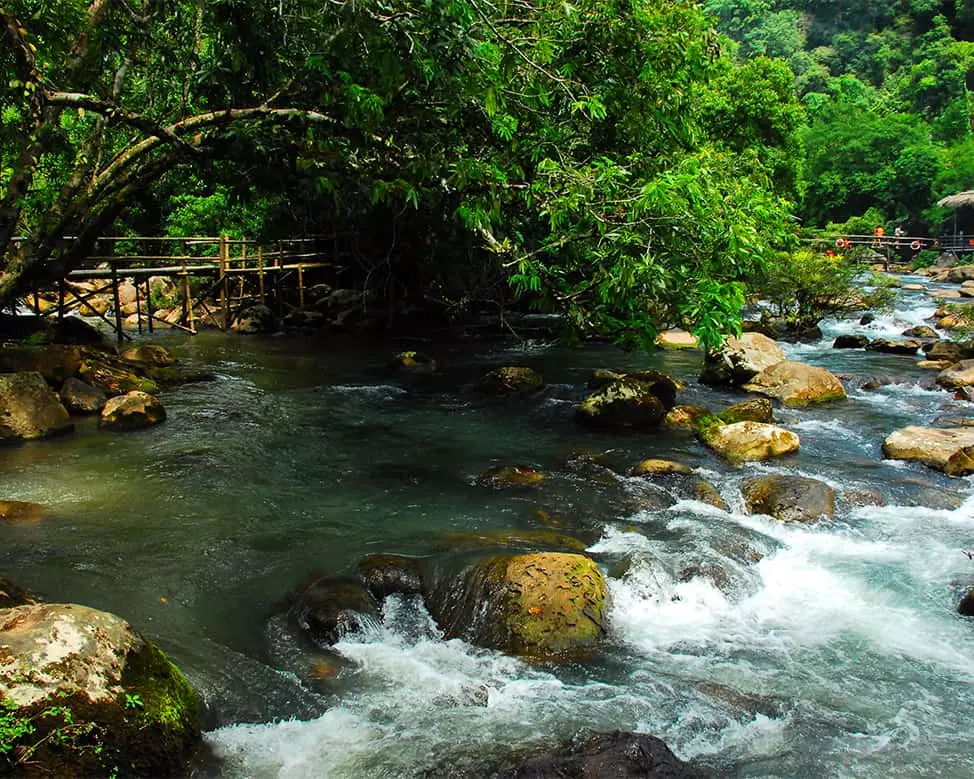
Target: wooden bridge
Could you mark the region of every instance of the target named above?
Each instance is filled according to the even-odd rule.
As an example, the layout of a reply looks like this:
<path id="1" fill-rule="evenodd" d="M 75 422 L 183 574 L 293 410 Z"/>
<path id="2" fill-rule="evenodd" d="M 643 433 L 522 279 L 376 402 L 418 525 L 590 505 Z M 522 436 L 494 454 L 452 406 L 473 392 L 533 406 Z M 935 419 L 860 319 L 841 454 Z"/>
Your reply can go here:
<path id="1" fill-rule="evenodd" d="M 56 311 L 58 318 L 83 307 L 113 327 L 120 342 L 129 337 L 124 331 L 119 286 L 130 279 L 135 288 L 137 332 L 153 331 L 155 321 L 193 334 L 197 332 L 197 311 L 202 309 L 204 318 L 225 331 L 242 307 L 256 303 L 274 305 L 280 317 L 286 310 L 305 307 L 306 272 L 332 265 L 339 253 L 337 237 L 289 239 L 267 246 L 248 239 L 221 237 L 106 237 L 98 239 L 93 253 L 57 283 L 57 307 L 42 307 L 39 289 L 24 302 L 39 315 Z M 161 319 L 154 309 L 150 278 L 171 278 L 180 290 L 182 313 L 178 320 Z M 111 293 L 114 321 L 90 305 L 93 297 Z M 81 289 L 76 282 L 94 282 L 94 289 Z M 195 279 L 203 280 L 202 286 L 190 282 Z M 215 302 L 215 312 L 208 303 Z"/>

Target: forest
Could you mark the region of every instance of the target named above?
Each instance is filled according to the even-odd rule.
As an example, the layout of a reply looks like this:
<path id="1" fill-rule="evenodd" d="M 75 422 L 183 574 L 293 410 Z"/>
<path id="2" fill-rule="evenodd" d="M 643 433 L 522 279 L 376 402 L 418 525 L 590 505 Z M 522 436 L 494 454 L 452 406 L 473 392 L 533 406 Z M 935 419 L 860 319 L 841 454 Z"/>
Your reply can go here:
<path id="1" fill-rule="evenodd" d="M 563 314 L 574 332 L 632 345 L 649 343 L 659 328 L 684 324 L 708 345 L 738 328 L 742 303 L 795 247 L 800 228 L 902 226 L 912 235 L 937 234 L 950 215 L 935 200 L 970 186 L 974 171 L 968 91 L 974 12 L 966 2 L 771 2 L 767 0 L 552 2 L 465 0 L 419 3 L 213 0 L 4 0 L 0 140 L 0 299 L 9 301 L 39 283 L 57 278 L 88 252 L 99 235 L 228 235 L 270 240 L 291 235 L 353 235 L 356 261 L 333 279 L 396 306 L 436 307 L 449 316 L 502 308 L 514 301 Z"/>

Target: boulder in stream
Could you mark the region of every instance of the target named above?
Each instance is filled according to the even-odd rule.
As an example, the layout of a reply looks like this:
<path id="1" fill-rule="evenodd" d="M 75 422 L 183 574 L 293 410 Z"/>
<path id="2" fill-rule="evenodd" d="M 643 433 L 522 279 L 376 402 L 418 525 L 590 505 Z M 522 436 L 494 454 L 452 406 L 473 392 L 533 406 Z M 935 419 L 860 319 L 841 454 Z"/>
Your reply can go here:
<path id="1" fill-rule="evenodd" d="M 165 348 L 159 345 L 153 344 L 141 344 L 141 345 L 129 348 L 120 354 L 122 358 L 130 361 L 146 365 L 160 367 L 166 367 L 175 364 L 176 358 Z"/>
<path id="2" fill-rule="evenodd" d="M 231 325 L 233 331 L 242 334 L 252 334 L 252 335 L 273 333 L 278 327 L 273 313 L 269 307 L 263 304 L 253 304 L 238 312 Z"/>
<path id="3" fill-rule="evenodd" d="M 396 554 L 375 553 L 367 555 L 358 562 L 355 572 L 357 577 L 375 599 L 381 600 L 392 594 L 409 595 L 421 594 L 423 590 L 422 572 L 419 558 Z"/>
<path id="4" fill-rule="evenodd" d="M 758 513 L 768 515 L 785 522 L 809 522 L 823 517 L 833 519 L 835 511 L 835 494 L 833 489 L 819 480 L 804 477 L 781 475 L 771 475 L 747 480 L 742 487 L 742 494 L 749 513 Z"/>
<path id="5" fill-rule="evenodd" d="M 89 352 L 83 360 L 78 373 L 79 377 L 87 383 L 103 390 L 110 395 L 120 395 L 133 391 L 152 393 L 160 391 L 158 384 L 144 375 L 145 366 L 123 360 L 105 353 Z"/>
<path id="6" fill-rule="evenodd" d="M 332 645 L 349 633 L 360 632 L 378 620 L 378 602 L 362 582 L 353 578 L 330 576 L 323 576 L 311 582 L 297 597 L 288 614 L 289 623 L 301 633 L 319 645 Z"/>
<path id="7" fill-rule="evenodd" d="M 699 381 L 709 384 L 741 385 L 763 370 L 785 359 L 785 354 L 774 340 L 760 333 L 748 332 L 739 337 L 728 337 L 719 351 L 707 355 Z"/>
<path id="8" fill-rule="evenodd" d="M 594 651 L 605 634 L 604 618 L 608 603 L 608 593 L 604 576 L 594 561 L 580 554 L 553 552 L 495 556 L 469 565 L 458 574 L 443 577 L 427 596 L 428 608 L 448 637 L 463 637 L 478 645 L 534 660 L 549 660 L 585 656 Z"/>
<path id="9" fill-rule="evenodd" d="M 506 366 L 490 370 L 477 384 L 477 389 L 485 394 L 498 395 L 509 395 L 530 393 L 541 388 L 544 384 L 543 377 L 531 368 L 519 366 Z"/>
<path id="10" fill-rule="evenodd" d="M 904 355 L 915 355 L 923 346 L 923 342 L 913 339 L 902 341 L 895 341 L 890 339 L 880 338 L 870 341 L 865 348 L 869 351 L 873 351 L 891 354 Z"/>
<path id="11" fill-rule="evenodd" d="M 944 360 L 954 363 L 964 360 L 974 358 L 974 345 L 968 343 L 964 343 L 953 341 L 938 341 L 924 347 L 924 352 L 928 360 Z"/>
<path id="12" fill-rule="evenodd" d="M 23 605 L 33 604 L 36 602 L 26 591 L 3 576 L 0 576 L 0 610 Z"/>
<path id="13" fill-rule="evenodd" d="M 389 368 L 398 373 L 411 374 L 431 374 L 436 372 L 437 368 L 436 360 L 425 354 L 413 351 L 404 351 L 393 356 L 389 363 Z"/>
<path id="14" fill-rule="evenodd" d="M 0 375 L 0 443 L 44 438 L 73 431 L 74 427 L 67 410 L 39 372 L 32 371 Z"/>
<path id="15" fill-rule="evenodd" d="M 201 743 L 199 699 L 183 675 L 156 646 L 132 630 L 128 623 L 114 615 L 76 604 L 28 604 L 0 610 L 0 699 L 13 706 L 11 717 L 31 728 L 13 736 L 12 751 L 6 758 L 31 775 L 62 776 L 173 776 L 186 774 L 188 762 Z"/>
<path id="16" fill-rule="evenodd" d="M 883 452 L 886 457 L 893 459 L 918 461 L 952 476 L 961 476 L 974 472 L 974 428 L 969 427 L 951 428 L 927 428 L 916 426 L 910 426 L 896 431 L 886 438 L 883 444 Z"/>
<path id="17" fill-rule="evenodd" d="M 843 399 L 846 395 L 843 385 L 835 375 L 823 368 L 796 361 L 784 360 L 763 370 L 742 387 L 746 390 L 777 399 L 786 406 L 800 407 Z"/>
<path id="18" fill-rule="evenodd" d="M 645 371 L 629 374 L 618 374 L 608 371 L 596 371 L 588 385 L 594 390 L 580 405 L 576 413 L 576 419 L 579 423 L 596 427 L 619 428 L 643 428 L 659 426 L 666 414 L 674 405 L 677 390 L 683 387 L 682 383 L 665 374 L 654 371 Z"/>
<path id="19" fill-rule="evenodd" d="M 142 429 L 165 421 L 167 416 L 165 409 L 159 400 L 146 392 L 133 391 L 110 399 L 102 410 L 98 426 L 112 430 L 127 431 Z"/>
<path id="20" fill-rule="evenodd" d="M 69 412 L 80 414 L 92 414 L 100 412 L 105 405 L 107 400 L 106 393 L 102 390 L 94 387 L 72 376 L 65 380 L 59 392 L 59 398 Z"/>
<path id="21" fill-rule="evenodd" d="M 728 424 L 745 421 L 760 422 L 769 424 L 773 422 L 773 405 L 770 399 L 764 398 L 755 398 L 729 407 L 717 415 L 720 420 Z"/>
<path id="22" fill-rule="evenodd" d="M 974 385 L 974 359 L 967 359 L 954 364 L 940 372 L 936 378 L 936 383 L 940 386 L 949 389 L 955 389 Z"/>
<path id="23" fill-rule="evenodd" d="M 869 343 L 869 338 L 864 335 L 851 335 L 847 334 L 836 337 L 833 343 L 833 349 L 852 349 L 865 348 Z"/>
<path id="24" fill-rule="evenodd" d="M 707 775 L 690 764 L 678 759 L 662 740 L 647 734 L 618 731 L 577 738 L 567 742 L 556 750 L 494 774 L 492 779 L 592 779 L 603 777 L 615 779 L 704 779 Z"/>
<path id="25" fill-rule="evenodd" d="M 69 377 L 74 376 L 80 367 L 83 357 L 82 347 L 74 345 L 49 344 L 36 346 L 5 346 L 0 349 L 0 373 L 14 373 L 32 371 L 39 372 L 49 384 L 56 386 Z"/>
<path id="26" fill-rule="evenodd" d="M 800 438 L 793 432 L 771 424 L 747 421 L 730 424 L 724 424 L 711 416 L 698 429 L 698 434 L 705 444 L 725 459 L 734 464 L 750 461 L 761 461 L 784 455 L 798 450 L 800 446 Z"/>

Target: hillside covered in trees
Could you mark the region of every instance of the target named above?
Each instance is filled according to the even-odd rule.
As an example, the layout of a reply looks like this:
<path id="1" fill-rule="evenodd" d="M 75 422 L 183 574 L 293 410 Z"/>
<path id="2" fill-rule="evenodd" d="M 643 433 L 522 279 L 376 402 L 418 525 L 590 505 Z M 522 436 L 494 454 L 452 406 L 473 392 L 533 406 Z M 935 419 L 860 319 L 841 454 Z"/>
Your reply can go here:
<path id="1" fill-rule="evenodd" d="M 766 57 L 785 61 L 794 74 L 794 89 L 807 113 L 807 126 L 799 133 L 802 141 L 799 211 L 807 225 L 819 226 L 871 213 L 868 222 L 902 224 L 912 235 L 940 230 L 950 213 L 934 206 L 938 198 L 974 186 L 974 146 L 972 142 L 970 86 L 974 67 L 974 5 L 966 0 L 897 0 L 893 2 L 814 0 L 708 0 L 703 6 L 718 18 L 718 29 L 735 40 L 733 57 L 740 62 Z"/>

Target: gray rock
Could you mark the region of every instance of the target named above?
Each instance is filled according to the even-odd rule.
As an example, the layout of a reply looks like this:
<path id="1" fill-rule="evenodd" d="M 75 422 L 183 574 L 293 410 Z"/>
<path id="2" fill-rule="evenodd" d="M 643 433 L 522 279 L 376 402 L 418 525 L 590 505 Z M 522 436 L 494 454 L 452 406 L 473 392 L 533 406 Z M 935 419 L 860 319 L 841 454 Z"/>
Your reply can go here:
<path id="1" fill-rule="evenodd" d="M 69 377 L 63 384 L 59 393 L 60 400 L 71 413 L 87 414 L 99 413 L 106 403 L 107 395 L 103 390 L 93 387 L 74 377 Z"/>

